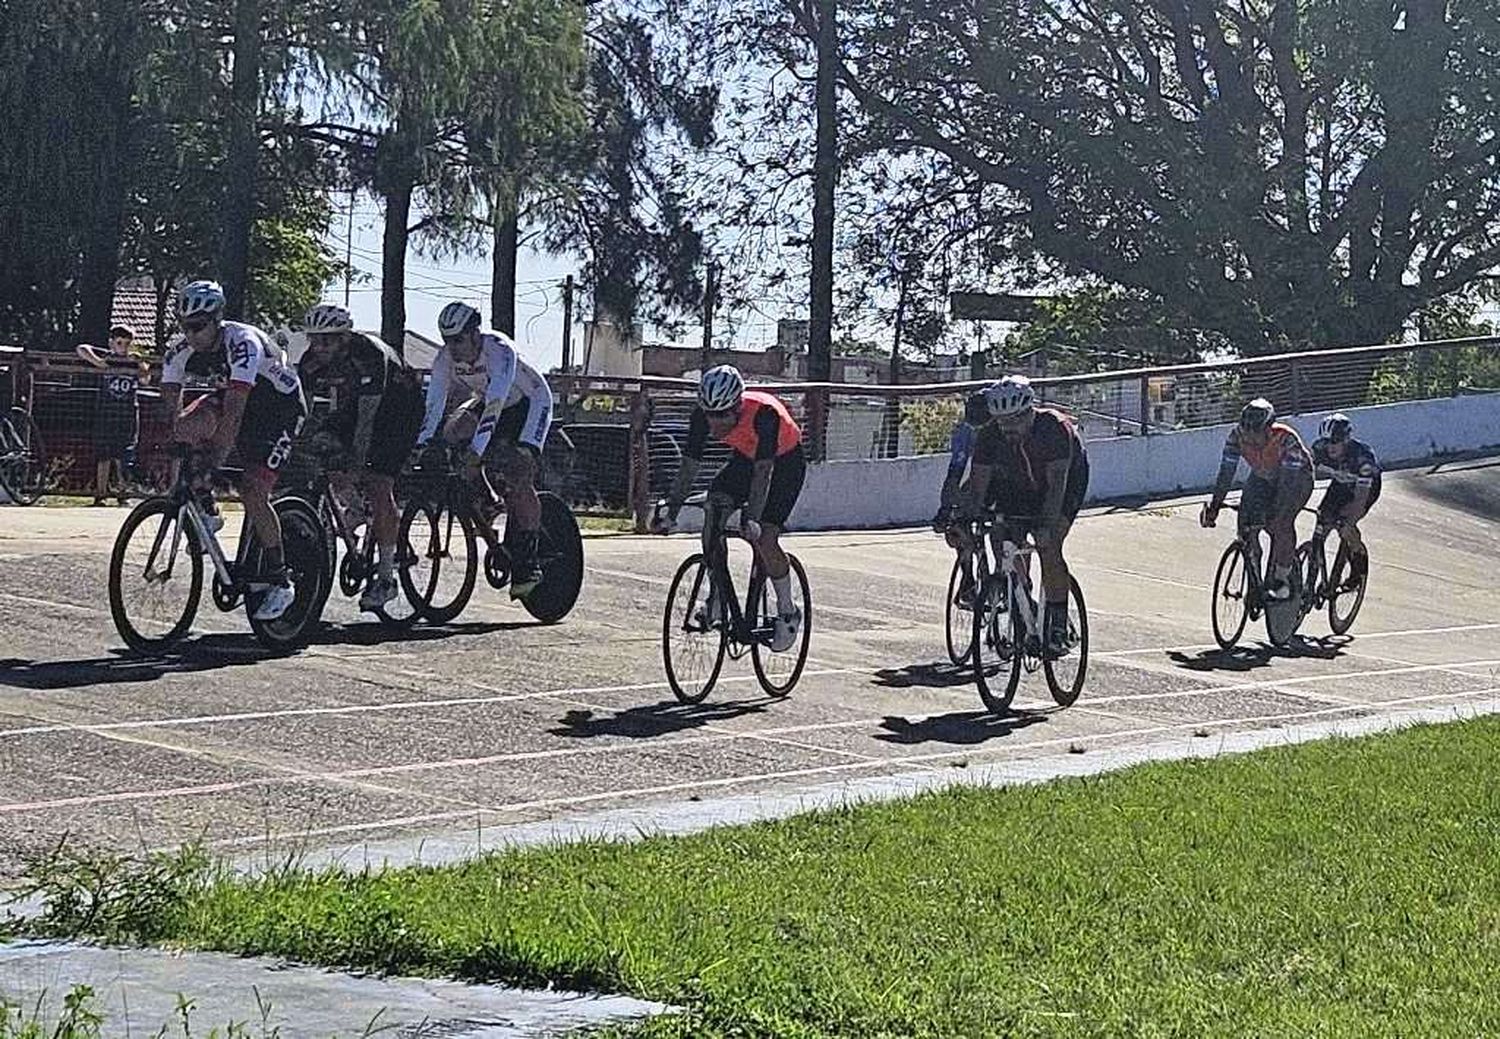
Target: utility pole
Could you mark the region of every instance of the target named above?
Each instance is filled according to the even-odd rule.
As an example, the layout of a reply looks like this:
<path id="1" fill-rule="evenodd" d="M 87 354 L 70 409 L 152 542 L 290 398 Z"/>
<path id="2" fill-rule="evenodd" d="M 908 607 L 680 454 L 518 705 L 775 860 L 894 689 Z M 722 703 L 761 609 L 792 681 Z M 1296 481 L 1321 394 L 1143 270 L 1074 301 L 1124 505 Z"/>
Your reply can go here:
<path id="1" fill-rule="evenodd" d="M 700 372 L 706 371 L 709 366 L 712 347 L 712 336 L 713 316 L 716 305 L 717 283 L 717 264 L 710 262 L 707 269 L 704 304 L 702 340 L 702 353 L 700 367 Z"/>
<path id="2" fill-rule="evenodd" d="M 350 305 L 352 270 L 352 237 L 354 225 L 354 213 L 357 188 L 351 186 L 346 241 L 346 263 L 344 297 L 346 310 Z"/>
<path id="3" fill-rule="evenodd" d="M 574 276 L 570 274 L 566 276 L 562 287 L 563 295 L 563 321 L 561 367 L 564 374 L 569 373 L 572 367 L 572 330 L 574 287 Z"/>

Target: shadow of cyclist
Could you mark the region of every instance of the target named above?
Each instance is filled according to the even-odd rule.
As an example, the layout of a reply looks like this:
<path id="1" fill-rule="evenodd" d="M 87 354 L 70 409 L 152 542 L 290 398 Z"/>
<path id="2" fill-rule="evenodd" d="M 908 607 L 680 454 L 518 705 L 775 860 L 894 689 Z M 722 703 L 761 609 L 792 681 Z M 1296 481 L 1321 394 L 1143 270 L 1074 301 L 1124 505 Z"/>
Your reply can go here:
<path id="1" fill-rule="evenodd" d="M 652 738 L 765 711 L 773 699 L 755 701 L 732 701 L 696 704 L 683 704 L 675 700 L 633 707 L 613 713 L 599 714 L 589 709 L 570 710 L 560 720 L 559 726 L 548 731 L 553 735 L 580 738 L 603 736 L 620 736 L 632 738 Z"/>
<path id="2" fill-rule="evenodd" d="M 1189 655 L 1180 651 L 1171 651 L 1167 655 L 1177 666 L 1190 670 L 1204 672 L 1226 671 L 1231 672 L 1246 672 L 1268 666 L 1276 658 L 1312 658 L 1330 660 L 1343 655 L 1342 647 L 1349 640 L 1331 636 L 1322 640 L 1298 634 L 1284 646 L 1278 647 L 1263 643 L 1252 646 L 1238 646 L 1230 650 L 1212 649 Z"/>
<path id="3" fill-rule="evenodd" d="M 875 733 L 874 739 L 894 744 L 911 745 L 934 742 L 958 745 L 973 745 L 1010 735 L 1016 731 L 1047 720 L 1057 708 L 1038 711 L 1023 710 L 997 715 L 982 711 L 967 711 L 922 717 L 914 721 L 903 716 L 886 716 L 881 723 L 882 732 Z"/>
<path id="4" fill-rule="evenodd" d="M 395 628 L 376 622 L 358 622 L 346 624 L 325 624 L 312 640 L 312 645 L 330 645 L 372 646 L 395 642 L 421 642 L 440 641 L 456 637 L 480 635 L 543 626 L 542 622 L 529 619 L 525 621 L 482 622 L 456 622 L 434 627 L 420 624 L 407 628 Z"/>
<path id="5" fill-rule="evenodd" d="M 138 656 L 123 648 L 112 650 L 105 656 L 67 660 L 38 661 L 20 658 L 0 658 L 0 685 L 39 690 L 55 690 L 104 684 L 152 681 L 165 675 L 204 672 L 257 663 L 286 655 L 263 647 L 249 632 L 208 634 L 176 644 L 171 653 L 154 656 Z"/>
<path id="6" fill-rule="evenodd" d="M 898 688 L 920 687 L 931 688 L 944 688 L 974 684 L 973 670 L 956 666 L 943 662 L 905 665 L 898 668 L 887 668 L 876 670 L 873 684 L 885 687 Z"/>

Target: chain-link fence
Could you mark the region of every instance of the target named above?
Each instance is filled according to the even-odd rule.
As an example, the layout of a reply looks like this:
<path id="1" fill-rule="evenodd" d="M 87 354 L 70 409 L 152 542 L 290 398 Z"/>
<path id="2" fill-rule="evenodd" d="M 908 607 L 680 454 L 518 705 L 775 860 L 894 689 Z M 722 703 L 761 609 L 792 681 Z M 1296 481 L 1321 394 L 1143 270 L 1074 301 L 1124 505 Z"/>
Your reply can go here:
<path id="1" fill-rule="evenodd" d="M 1148 435 L 1233 421 L 1245 399 L 1265 396 L 1285 415 L 1310 413 L 1500 389 L 1500 338 L 1486 337 L 1407 346 L 1362 348 L 1032 380 L 1045 404 L 1068 411 L 1087 439 Z M 695 404 L 695 382 L 677 379 L 552 376 L 557 412 L 545 452 L 544 483 L 579 509 L 632 514 L 642 523 L 651 502 L 664 495 L 675 477 L 687 444 L 689 419 Z M 804 427 L 813 458 L 830 461 L 914 456 L 945 452 L 966 398 L 984 382 L 896 385 L 768 383 Z M 18 383 L 55 462 L 58 490 L 81 492 L 93 486 L 96 458 L 109 446 L 101 435 L 101 401 L 112 375 L 55 355 L 27 365 Z M 144 487 L 160 486 L 168 470 L 167 423 L 157 390 L 148 383 L 139 391 L 140 417 L 133 472 Z M 709 439 L 698 483 L 701 490 L 728 454 L 728 448 Z"/>

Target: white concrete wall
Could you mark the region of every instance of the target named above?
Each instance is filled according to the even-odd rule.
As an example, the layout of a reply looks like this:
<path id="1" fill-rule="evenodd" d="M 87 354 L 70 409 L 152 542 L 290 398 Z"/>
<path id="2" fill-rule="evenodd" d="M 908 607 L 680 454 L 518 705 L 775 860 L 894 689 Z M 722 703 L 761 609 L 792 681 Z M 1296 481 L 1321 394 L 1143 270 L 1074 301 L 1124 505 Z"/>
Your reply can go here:
<path id="1" fill-rule="evenodd" d="M 835 461 L 809 466 L 807 481 L 788 526 L 806 530 L 918 525 L 928 522 L 937 510 L 948 459 L 946 454 L 885 460 Z M 1141 436 L 1090 441 L 1090 502 L 1137 497 L 1162 497 L 1209 488 L 1215 478 L 1228 425 Z M 1434 456 L 1500 446 L 1500 394 L 1483 394 L 1349 409 L 1358 437 L 1371 445 L 1385 466 L 1414 462 Z M 1290 419 L 1309 444 L 1315 436 L 1320 415 Z"/>

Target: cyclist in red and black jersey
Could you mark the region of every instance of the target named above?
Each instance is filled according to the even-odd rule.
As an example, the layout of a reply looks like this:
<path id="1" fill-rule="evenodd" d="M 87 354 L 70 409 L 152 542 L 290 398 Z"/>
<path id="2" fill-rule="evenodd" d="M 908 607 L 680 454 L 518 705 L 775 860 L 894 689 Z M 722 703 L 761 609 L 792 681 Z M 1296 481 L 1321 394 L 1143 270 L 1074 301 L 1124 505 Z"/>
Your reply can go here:
<path id="1" fill-rule="evenodd" d="M 1061 411 L 1036 405 L 1034 388 L 1024 376 L 1012 375 L 997 382 L 985 391 L 990 420 L 980 428 L 974 444 L 971 474 L 960 507 L 960 517 L 973 521 L 987 505 L 1007 520 L 1005 535 L 1018 543 L 1030 532 L 1040 560 L 1047 605 L 1046 625 L 1048 646 L 1052 653 L 1067 652 L 1070 573 L 1063 554 L 1063 545 L 1085 498 L 1090 472 L 1083 440 L 1070 418 Z"/>
<path id="2" fill-rule="evenodd" d="M 705 372 L 700 383 L 698 405 L 690 419 L 688 438 L 681 465 L 669 495 L 667 517 L 656 526 L 657 533 L 669 533 L 698 473 L 709 435 L 731 447 L 733 454 L 712 481 L 704 526 L 704 545 L 707 553 L 713 533 L 732 510 L 743 507 L 742 531 L 755 546 L 756 556 L 775 589 L 778 611 L 771 648 L 780 653 L 795 644 L 802 618 L 792 598 L 789 562 L 778 541 L 801 491 L 806 469 L 801 430 L 784 404 L 772 394 L 745 389 L 743 377 L 732 365 L 720 365 Z"/>

